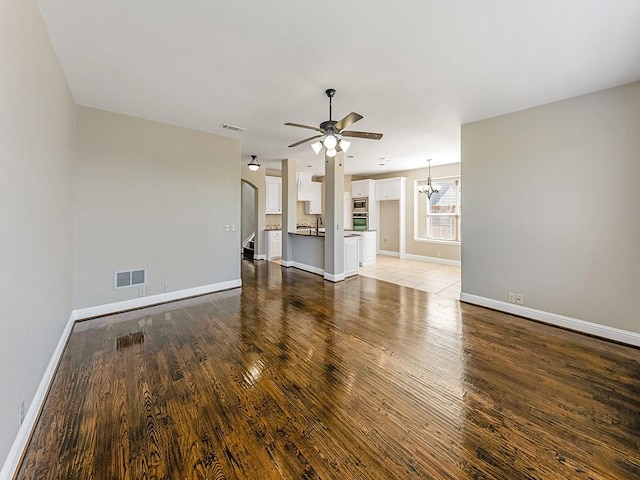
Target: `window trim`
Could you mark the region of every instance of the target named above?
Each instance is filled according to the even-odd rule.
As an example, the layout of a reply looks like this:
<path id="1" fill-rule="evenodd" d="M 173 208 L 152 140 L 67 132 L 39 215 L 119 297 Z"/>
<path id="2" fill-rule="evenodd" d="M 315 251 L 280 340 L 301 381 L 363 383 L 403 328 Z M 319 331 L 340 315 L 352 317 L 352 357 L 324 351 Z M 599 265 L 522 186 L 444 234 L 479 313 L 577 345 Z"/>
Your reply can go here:
<path id="1" fill-rule="evenodd" d="M 414 236 L 414 242 L 453 245 L 460 246 L 462 241 L 460 224 L 461 214 L 461 192 L 459 187 L 456 192 L 456 214 L 444 213 L 426 214 L 427 230 L 428 232 L 428 219 L 432 216 L 450 216 L 454 217 L 455 232 L 458 239 L 451 240 L 445 239 L 434 239 L 426 237 L 421 237 L 417 235 L 419 228 L 419 224 L 420 198 L 421 194 L 417 192 L 418 184 L 427 181 L 426 177 L 414 180 Z M 452 176 L 447 176 L 432 178 L 432 183 L 436 183 L 444 181 L 458 181 L 458 185 L 461 186 L 461 175 L 456 175 Z M 425 202 L 427 213 L 429 210 L 429 200 L 427 198 Z"/>

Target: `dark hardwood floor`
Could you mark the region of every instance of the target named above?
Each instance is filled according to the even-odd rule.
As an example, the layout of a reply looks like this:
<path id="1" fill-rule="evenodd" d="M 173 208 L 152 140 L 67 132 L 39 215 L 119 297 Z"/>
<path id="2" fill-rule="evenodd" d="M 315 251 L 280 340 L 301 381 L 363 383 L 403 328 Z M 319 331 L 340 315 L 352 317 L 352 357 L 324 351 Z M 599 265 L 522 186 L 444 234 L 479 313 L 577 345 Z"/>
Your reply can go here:
<path id="1" fill-rule="evenodd" d="M 334 285 L 315 275 L 269 263 L 243 261 L 243 288 L 83 322 L 76 324 L 19 473 L 18 479 L 372 479 L 640 479 L 640 351 L 493 311 L 433 296 L 423 292 L 361 276 Z"/>

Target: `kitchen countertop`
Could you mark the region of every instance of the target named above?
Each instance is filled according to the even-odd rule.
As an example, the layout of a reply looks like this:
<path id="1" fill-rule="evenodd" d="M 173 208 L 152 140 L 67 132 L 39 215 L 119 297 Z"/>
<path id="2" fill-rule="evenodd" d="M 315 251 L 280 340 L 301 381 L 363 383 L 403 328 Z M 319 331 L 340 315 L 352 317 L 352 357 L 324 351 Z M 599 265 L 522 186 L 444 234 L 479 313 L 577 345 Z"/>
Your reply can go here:
<path id="1" fill-rule="evenodd" d="M 324 238 L 326 233 L 322 231 L 317 234 L 314 228 L 311 229 L 300 229 L 295 232 L 289 232 L 293 235 L 303 236 L 310 237 L 308 236 L 315 237 Z M 357 233 L 349 233 L 345 230 L 344 237 L 351 237 L 358 236 Z"/>
<path id="2" fill-rule="evenodd" d="M 293 235 L 304 236 L 321 237 L 325 237 L 325 233 L 323 232 L 316 233 L 314 229 L 300 229 L 295 232 L 289 232 Z"/>

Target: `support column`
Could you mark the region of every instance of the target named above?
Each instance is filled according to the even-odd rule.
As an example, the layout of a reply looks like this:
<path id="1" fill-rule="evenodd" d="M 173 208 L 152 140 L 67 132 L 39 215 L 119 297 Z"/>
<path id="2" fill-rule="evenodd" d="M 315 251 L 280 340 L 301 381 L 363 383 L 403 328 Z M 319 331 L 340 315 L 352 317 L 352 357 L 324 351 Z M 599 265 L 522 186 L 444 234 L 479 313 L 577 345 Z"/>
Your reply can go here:
<path id="1" fill-rule="evenodd" d="M 293 258 L 292 241 L 289 232 L 295 232 L 297 227 L 297 174 L 296 161 L 287 159 L 282 161 L 282 249 L 281 266 L 290 267 L 293 265 Z"/>
<path id="2" fill-rule="evenodd" d="M 344 227 L 343 223 L 344 215 L 344 169 L 343 152 L 338 152 L 336 156 L 332 158 L 325 156 L 325 262 L 324 279 L 334 282 L 344 280 Z"/>
<path id="3" fill-rule="evenodd" d="M 406 178 L 404 177 L 399 178 L 400 184 L 399 214 L 399 258 L 402 259 L 406 258 L 406 188 Z"/>

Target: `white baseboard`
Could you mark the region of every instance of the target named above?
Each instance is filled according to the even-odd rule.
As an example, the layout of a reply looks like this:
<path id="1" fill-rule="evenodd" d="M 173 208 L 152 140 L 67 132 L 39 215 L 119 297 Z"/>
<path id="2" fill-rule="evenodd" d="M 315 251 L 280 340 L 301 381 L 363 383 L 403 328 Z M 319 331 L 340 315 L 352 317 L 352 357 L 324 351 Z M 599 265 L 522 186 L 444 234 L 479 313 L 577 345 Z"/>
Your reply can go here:
<path id="1" fill-rule="evenodd" d="M 434 257 L 411 254 L 406 254 L 406 258 L 427 262 L 446 265 L 461 267 L 461 261 L 452 260 L 438 257 Z"/>
<path id="2" fill-rule="evenodd" d="M 294 261 L 292 261 L 291 264 L 292 267 L 312 273 L 320 275 L 324 275 L 324 269 Z"/>
<path id="3" fill-rule="evenodd" d="M 318 267 L 294 261 L 290 261 L 288 266 L 293 267 L 301 270 L 320 275 L 326 280 L 333 282 L 338 282 L 343 280 L 346 278 L 344 273 L 338 274 L 330 274 L 325 272 L 323 268 Z M 284 262 L 280 263 L 285 266 Z"/>
<path id="4" fill-rule="evenodd" d="M 67 322 L 34 396 L 26 413 L 22 424 L 13 443 L 8 455 L 0 472 L 0 480 L 11 480 L 14 476 L 25 451 L 41 410 L 44 405 L 45 399 L 50 386 L 68 340 L 71 334 L 75 320 L 74 312 L 72 312 Z"/>
<path id="5" fill-rule="evenodd" d="M 611 327 L 535 309 L 462 292 L 459 299 L 464 302 L 489 308 L 520 316 L 553 325 L 611 340 L 635 346 L 640 347 L 640 333 L 633 332 Z"/>
<path id="6" fill-rule="evenodd" d="M 289 268 L 289 267 L 293 267 L 294 262 L 292 261 L 285 260 L 281 260 L 280 264 L 281 266 Z"/>
<path id="7" fill-rule="evenodd" d="M 338 274 L 332 274 L 325 272 L 324 273 L 324 279 L 335 283 L 341 281 L 345 280 L 345 275 L 344 273 Z"/>
<path id="8" fill-rule="evenodd" d="M 205 294 L 212 293 L 233 288 L 241 287 L 242 283 L 241 279 L 237 279 L 198 287 L 165 293 L 118 302 L 74 310 L 73 314 L 75 320 L 85 319 L 148 306 Z"/>
<path id="9" fill-rule="evenodd" d="M 384 250 L 380 250 L 378 253 L 378 254 L 383 255 L 395 257 L 398 257 L 399 259 L 399 252 L 390 251 Z"/>
<path id="10" fill-rule="evenodd" d="M 264 260 L 266 259 L 266 255 L 264 254 L 254 254 L 254 260 Z"/>

